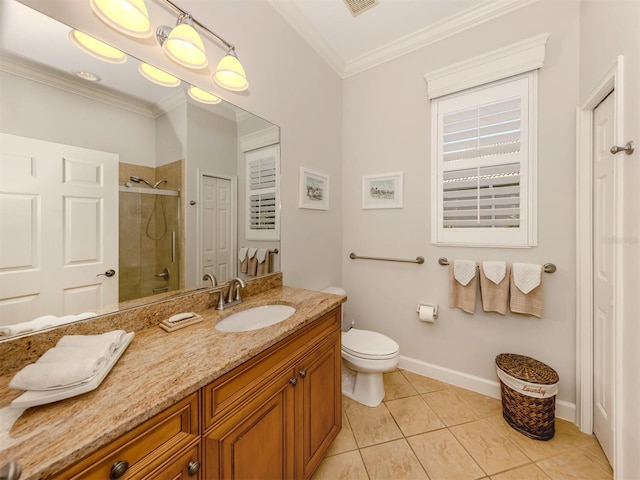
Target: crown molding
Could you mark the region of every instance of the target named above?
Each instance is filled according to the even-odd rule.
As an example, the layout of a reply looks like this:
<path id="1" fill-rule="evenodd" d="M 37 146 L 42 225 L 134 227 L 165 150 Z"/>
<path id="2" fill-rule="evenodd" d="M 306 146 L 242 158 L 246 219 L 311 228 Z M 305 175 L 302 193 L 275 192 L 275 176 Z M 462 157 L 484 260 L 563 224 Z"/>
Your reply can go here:
<path id="1" fill-rule="evenodd" d="M 256 149 L 280 143 L 280 132 L 278 127 L 274 125 L 258 131 L 242 136 L 239 140 L 241 148 L 241 151 L 245 153 Z"/>
<path id="2" fill-rule="evenodd" d="M 145 116 L 155 117 L 155 107 L 151 104 L 121 93 L 94 86 L 73 76 L 42 65 L 37 66 L 23 59 L 5 53 L 0 56 L 0 70 L 18 76 L 61 90 L 123 109 Z"/>
<path id="3" fill-rule="evenodd" d="M 346 78 L 447 38 L 531 4 L 539 0 L 487 0 L 472 8 L 433 24 L 347 62 L 343 61 L 335 51 L 292 2 L 269 0 L 271 4 L 287 22 L 319 55 L 341 78 Z"/>
<path id="4" fill-rule="evenodd" d="M 292 2 L 269 0 L 271 5 L 284 19 L 318 54 L 341 78 L 344 77 L 345 63 L 338 54 L 320 34 L 310 21 L 308 20 Z"/>

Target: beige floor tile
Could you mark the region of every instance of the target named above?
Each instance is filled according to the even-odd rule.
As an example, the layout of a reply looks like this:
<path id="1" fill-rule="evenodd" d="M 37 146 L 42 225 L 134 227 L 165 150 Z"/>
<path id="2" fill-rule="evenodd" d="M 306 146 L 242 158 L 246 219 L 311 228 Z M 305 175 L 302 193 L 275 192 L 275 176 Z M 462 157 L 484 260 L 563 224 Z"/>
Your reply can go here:
<path id="1" fill-rule="evenodd" d="M 593 458 L 600 465 L 603 470 L 607 472 L 613 477 L 613 471 L 609 462 L 605 454 L 600 446 L 597 441 L 595 443 L 591 444 L 586 447 L 582 447 L 585 453 Z"/>
<path id="2" fill-rule="evenodd" d="M 580 432 L 575 424 L 559 419 L 555 419 L 555 434 L 553 438 L 547 441 L 537 440 L 527 437 L 511 427 L 501 415 L 489 418 L 488 420 L 493 427 L 500 432 L 505 435 L 523 451 L 531 460 L 536 461 L 578 448 L 590 445 L 597 445 L 597 442 L 593 436 Z"/>
<path id="3" fill-rule="evenodd" d="M 399 370 L 397 370 L 392 372 L 384 373 L 383 377 L 385 392 L 384 400 L 391 400 L 415 395 L 418 393 L 405 377 Z"/>
<path id="4" fill-rule="evenodd" d="M 408 441 L 431 480 L 469 480 L 483 478 L 486 474 L 451 433 L 448 429 L 443 429 L 408 438 Z"/>
<path id="5" fill-rule="evenodd" d="M 587 447 L 579 448 L 535 463 L 553 480 L 611 480 L 613 476 L 610 468 L 605 468 L 600 461 L 594 456 L 592 447 Z"/>
<path id="6" fill-rule="evenodd" d="M 453 427 L 449 429 L 485 472 L 490 475 L 511 469 L 515 467 L 529 463 L 529 459 L 509 440 L 508 436 L 501 433 L 494 429 L 487 420 L 485 419 Z"/>
<path id="7" fill-rule="evenodd" d="M 358 447 L 356 442 L 345 412 L 343 411 L 343 427 L 329 448 L 326 455 L 330 456 L 354 450 L 357 450 Z"/>
<path id="8" fill-rule="evenodd" d="M 385 402 L 388 409 L 405 436 L 411 436 L 445 427 L 444 424 L 422 397 L 418 396 L 409 397 Z"/>
<path id="9" fill-rule="evenodd" d="M 476 420 L 482 417 L 466 404 L 462 395 L 457 389 L 453 388 L 448 389 L 432 392 L 422 395 L 423 398 L 447 426 L 452 426 Z"/>
<path id="10" fill-rule="evenodd" d="M 360 448 L 402 438 L 402 434 L 384 403 L 376 407 L 367 407 L 363 405 L 353 407 L 346 411 L 349 422 L 357 443 Z"/>
<path id="11" fill-rule="evenodd" d="M 457 390 L 461 395 L 467 405 L 468 405 L 482 418 L 498 415 L 502 415 L 502 403 L 500 399 L 495 398 L 465 389 L 457 388 Z"/>
<path id="12" fill-rule="evenodd" d="M 411 384 L 416 390 L 420 394 L 422 394 L 444 389 L 451 388 L 451 385 L 445 383 L 431 378 L 427 377 L 405 370 L 400 370 L 403 375 Z"/>
<path id="13" fill-rule="evenodd" d="M 320 463 L 312 478 L 314 480 L 367 480 L 369 479 L 359 451 L 353 451 L 324 458 Z"/>
<path id="14" fill-rule="evenodd" d="M 359 408 L 363 405 L 358 402 L 343 395 L 342 398 L 343 411 L 348 411 L 351 409 L 355 408 Z"/>
<path id="15" fill-rule="evenodd" d="M 539 467 L 534 464 L 529 464 L 506 472 L 490 476 L 491 480 L 549 480 L 550 477 L 545 474 Z"/>
<path id="16" fill-rule="evenodd" d="M 393 441 L 361 449 L 361 454 L 370 479 L 375 480 L 401 479 L 405 480 L 416 479 L 423 479 L 428 480 L 427 475 L 405 439 Z"/>

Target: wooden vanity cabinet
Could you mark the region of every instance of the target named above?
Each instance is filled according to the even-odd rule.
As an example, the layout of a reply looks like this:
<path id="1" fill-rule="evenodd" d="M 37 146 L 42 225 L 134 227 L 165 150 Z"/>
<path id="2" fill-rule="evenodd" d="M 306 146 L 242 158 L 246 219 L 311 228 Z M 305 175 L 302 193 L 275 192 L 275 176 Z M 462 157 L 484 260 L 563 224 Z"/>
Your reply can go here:
<path id="1" fill-rule="evenodd" d="M 199 426 L 199 393 L 196 392 L 155 416 L 56 476 L 57 480 L 78 479 L 106 480 L 115 479 L 125 480 L 130 479 L 186 478 L 195 479 L 202 478 L 198 451 L 200 443 Z M 180 476 L 183 470 L 189 476 Z M 173 474 L 169 475 L 169 469 Z"/>
<path id="2" fill-rule="evenodd" d="M 340 381 L 340 307 L 277 344 L 250 361 L 233 370 L 203 389 L 204 418 L 205 430 L 203 439 L 205 478 L 215 480 L 276 478 L 281 479 L 301 479 L 310 477 L 341 428 L 342 419 Z"/>

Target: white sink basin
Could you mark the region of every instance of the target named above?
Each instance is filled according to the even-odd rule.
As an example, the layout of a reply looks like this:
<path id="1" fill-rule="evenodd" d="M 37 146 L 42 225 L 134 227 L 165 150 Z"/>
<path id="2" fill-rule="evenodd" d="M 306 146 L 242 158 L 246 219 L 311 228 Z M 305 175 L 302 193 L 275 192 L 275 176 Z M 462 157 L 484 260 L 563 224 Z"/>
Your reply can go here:
<path id="1" fill-rule="evenodd" d="M 262 328 L 276 324 L 288 318 L 295 313 L 296 309 L 287 305 L 276 304 L 255 307 L 235 313 L 221 320 L 215 325 L 215 329 L 225 332 L 237 332 L 248 331 Z"/>

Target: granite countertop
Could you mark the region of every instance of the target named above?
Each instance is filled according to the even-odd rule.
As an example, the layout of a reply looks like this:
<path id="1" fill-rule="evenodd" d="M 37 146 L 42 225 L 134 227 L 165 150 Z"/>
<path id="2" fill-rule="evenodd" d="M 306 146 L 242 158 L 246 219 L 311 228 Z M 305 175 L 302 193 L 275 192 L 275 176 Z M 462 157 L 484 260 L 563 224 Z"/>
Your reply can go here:
<path id="1" fill-rule="evenodd" d="M 18 461 L 23 471 L 21 480 L 45 478 L 71 465 L 202 387 L 343 303 L 346 297 L 290 287 L 280 286 L 249 297 L 243 303 L 220 312 L 212 309 L 200 312 L 203 322 L 169 333 L 157 327 L 150 327 L 137 332 L 132 342 L 106 378 L 96 390 L 59 402 L 30 408 L 25 411 L 9 408 L 10 402 L 22 393 L 6 388 L 13 375 L 0 376 L 0 467 L 10 460 Z M 214 328 L 215 323 L 230 314 L 247 308 L 271 303 L 281 303 L 296 307 L 296 312 L 286 320 L 270 327 L 247 332 L 223 333 Z"/>

